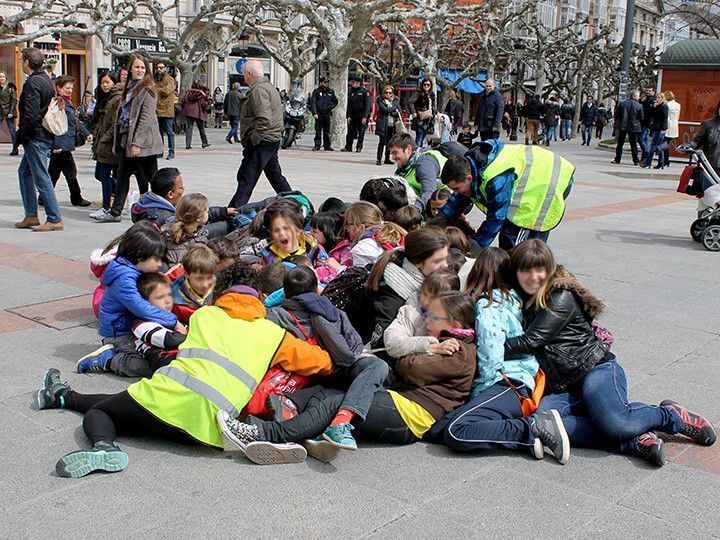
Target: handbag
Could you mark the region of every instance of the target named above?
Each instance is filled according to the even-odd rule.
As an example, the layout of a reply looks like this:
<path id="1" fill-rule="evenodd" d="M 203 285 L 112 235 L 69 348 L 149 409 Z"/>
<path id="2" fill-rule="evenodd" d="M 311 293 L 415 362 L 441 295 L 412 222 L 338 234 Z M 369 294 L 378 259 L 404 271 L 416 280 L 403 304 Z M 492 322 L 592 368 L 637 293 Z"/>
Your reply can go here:
<path id="1" fill-rule="evenodd" d="M 527 397 L 522 395 L 508 377 L 500 370 L 500 373 L 510 387 L 518 397 L 520 400 L 522 413 L 525 418 L 535 413 L 544 394 L 546 383 L 546 377 L 543 369 L 539 369 L 534 378 L 535 382 L 535 386 L 531 395 Z"/>
<path id="2" fill-rule="evenodd" d="M 402 134 L 407 133 L 407 129 L 402 119 L 402 116 L 395 121 L 394 128 L 395 135 L 396 134 Z"/>
<path id="3" fill-rule="evenodd" d="M 65 103 L 62 97 L 58 96 L 57 91 L 53 88 L 54 95 L 49 104 L 47 110 L 43 116 L 42 123 L 43 128 L 54 135 L 59 136 L 64 134 L 67 132 L 68 128 L 67 116 L 65 110 Z"/>
<path id="4" fill-rule="evenodd" d="M 426 120 L 432 118 L 433 114 L 431 109 L 427 109 L 427 110 L 417 112 L 417 115 L 420 120 Z"/>
<path id="5" fill-rule="evenodd" d="M 75 116 L 75 125 L 76 129 L 75 138 L 75 147 L 78 148 L 84 146 L 86 142 L 87 137 L 84 136 L 79 128 L 80 124 L 79 120 Z"/>

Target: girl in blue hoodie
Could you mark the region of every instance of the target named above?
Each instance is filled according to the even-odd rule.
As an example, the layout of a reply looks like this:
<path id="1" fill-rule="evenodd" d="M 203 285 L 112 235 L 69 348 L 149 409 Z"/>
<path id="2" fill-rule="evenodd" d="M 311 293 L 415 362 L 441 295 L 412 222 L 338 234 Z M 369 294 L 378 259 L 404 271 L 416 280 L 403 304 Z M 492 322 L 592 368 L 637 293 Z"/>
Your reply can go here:
<path id="1" fill-rule="evenodd" d="M 154 322 L 179 332 L 186 333 L 184 326 L 179 323 L 176 316 L 153 305 L 140 295 L 137 285 L 138 277 L 143 273 L 158 272 L 167 249 L 166 243 L 160 233 L 149 227 L 140 227 L 123 237 L 118 246 L 116 259 L 110 262 L 102 278 L 102 283 L 106 288 L 99 306 L 100 333 L 104 346 L 79 360 L 77 366 L 78 372 L 82 373 L 90 371 L 111 371 L 132 376 L 132 363 L 137 356 L 132 329 L 133 322 L 138 319 Z"/>
<path id="2" fill-rule="evenodd" d="M 442 442 L 457 452 L 474 452 L 499 448 L 519 449 L 524 448 L 532 449 L 536 457 L 542 457 L 544 444 L 556 450 L 558 446 L 545 440 L 546 433 L 541 431 L 542 422 L 538 423 L 537 416 L 523 417 L 519 395 L 529 396 L 533 391 L 539 366 L 534 356 L 524 355 L 505 360 L 504 345 L 506 339 L 523 333 L 522 322 L 522 305 L 518 296 L 507 284 L 506 274 L 509 258 L 504 249 L 489 247 L 481 252 L 468 277 L 467 293 L 476 300 L 477 373 L 472 385 L 470 401 L 447 415 L 433 427 L 427 438 Z M 559 450 L 557 460 L 566 457 Z M 556 437 L 558 443 L 563 437 Z"/>

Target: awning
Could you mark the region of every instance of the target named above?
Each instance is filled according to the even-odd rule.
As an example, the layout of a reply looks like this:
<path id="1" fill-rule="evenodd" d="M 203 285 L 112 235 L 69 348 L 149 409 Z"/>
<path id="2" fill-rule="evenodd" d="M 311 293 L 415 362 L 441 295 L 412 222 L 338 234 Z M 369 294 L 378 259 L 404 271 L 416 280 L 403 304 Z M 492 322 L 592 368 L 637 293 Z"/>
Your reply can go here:
<path id="1" fill-rule="evenodd" d="M 455 68 L 440 68 L 439 73 L 443 78 L 452 83 L 457 89 L 470 94 L 479 94 L 485 91 L 483 83 L 487 80 L 487 72 L 483 71 L 479 71 L 474 77 L 466 76 L 458 82 L 456 82 L 464 70 Z"/>

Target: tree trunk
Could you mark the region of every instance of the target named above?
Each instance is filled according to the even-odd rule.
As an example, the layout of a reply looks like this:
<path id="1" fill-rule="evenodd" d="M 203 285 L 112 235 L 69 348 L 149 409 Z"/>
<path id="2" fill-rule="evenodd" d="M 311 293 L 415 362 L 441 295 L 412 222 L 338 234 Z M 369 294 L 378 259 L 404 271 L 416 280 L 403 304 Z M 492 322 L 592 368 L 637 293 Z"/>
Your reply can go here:
<path id="1" fill-rule="evenodd" d="M 196 64 L 181 60 L 175 59 L 171 61 L 180 74 L 179 89 L 179 93 L 181 94 L 190 89 L 200 63 Z"/>
<path id="2" fill-rule="evenodd" d="M 345 147 L 347 131 L 347 122 L 346 118 L 348 91 L 348 73 L 349 59 L 343 58 L 337 58 L 329 54 L 327 58 L 329 66 L 330 87 L 334 90 L 338 100 L 338 104 L 333 111 L 330 133 L 331 133 L 331 144 L 336 150 Z"/>
<path id="3" fill-rule="evenodd" d="M 573 120 L 573 126 L 571 138 L 574 138 L 574 134 L 577 132 L 575 126 L 578 125 L 580 117 L 580 110 L 583 102 L 584 80 L 588 50 L 587 45 L 580 57 L 576 71 L 575 108 L 575 112 Z"/>

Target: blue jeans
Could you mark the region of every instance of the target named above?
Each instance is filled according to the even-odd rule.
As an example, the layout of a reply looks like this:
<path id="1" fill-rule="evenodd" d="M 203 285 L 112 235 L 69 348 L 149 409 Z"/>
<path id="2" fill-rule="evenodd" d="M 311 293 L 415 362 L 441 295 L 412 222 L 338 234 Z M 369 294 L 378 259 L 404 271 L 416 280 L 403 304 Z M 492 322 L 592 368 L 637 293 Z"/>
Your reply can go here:
<path id="1" fill-rule="evenodd" d="M 572 132 L 572 119 L 561 119 L 560 134 L 561 139 L 570 139 Z"/>
<path id="2" fill-rule="evenodd" d="M 24 153 L 19 165 L 18 174 L 21 195 L 26 217 L 38 217 L 37 193 L 39 193 L 43 201 L 48 222 L 55 223 L 62 221 L 59 207 L 52 182 L 48 170 L 48 162 L 50 154 L 50 144 L 35 140 L 31 140 L 23 144 Z"/>
<path id="3" fill-rule="evenodd" d="M 585 144 L 589 145 L 592 139 L 593 131 L 593 126 L 591 125 L 585 125 L 583 124 L 581 128 L 582 132 L 582 142 Z"/>
<path id="4" fill-rule="evenodd" d="M 432 427 L 424 438 L 432 442 L 443 442 L 451 449 L 458 452 L 473 452 L 499 448 L 514 449 L 527 448 L 533 445 L 535 438 L 531 433 L 531 417 L 523 417 L 520 399 L 503 380 L 488 388 L 466 404 L 449 413 Z M 517 383 L 516 388 L 527 397 L 527 391 L 523 384 Z"/>
<path id="5" fill-rule="evenodd" d="M 548 147 L 549 145 L 551 140 L 554 138 L 556 130 L 556 126 L 552 126 L 546 125 L 546 132 L 545 143 Z"/>
<path id="6" fill-rule="evenodd" d="M 624 370 L 617 361 L 611 360 L 596 366 L 586 374 L 572 390 L 564 393 L 547 395 L 542 399 L 538 412 L 554 409 L 558 410 L 562 416 L 572 446 L 576 447 L 593 448 L 625 453 L 632 451 L 635 438 L 649 431 L 659 431 L 669 434 L 677 434 L 684 425 L 680 415 L 670 409 L 637 402 L 629 402 L 627 394 L 627 382 Z"/>
<path id="7" fill-rule="evenodd" d="M 15 122 L 15 118 L 9 118 L 5 117 L 0 117 L 0 127 L 3 121 L 5 121 L 7 125 L 9 134 L 13 145 L 13 152 L 17 147 L 17 139 Z"/>
<path id="8" fill-rule="evenodd" d="M 160 132 L 164 142 L 165 135 L 167 135 L 168 143 L 168 153 L 173 155 L 175 151 L 174 128 L 174 118 L 158 117 L 158 121 Z"/>
<path id="9" fill-rule="evenodd" d="M 653 158 L 655 153 L 658 152 L 658 164 L 660 167 L 664 167 L 665 155 L 665 151 L 658 151 L 658 147 L 665 141 L 665 132 L 658 131 L 653 133 L 651 141 L 650 148 L 646 155 L 645 164 L 647 167 L 651 166 Z"/>
<path id="10" fill-rule="evenodd" d="M 416 132 L 415 142 L 417 147 L 422 147 L 426 136 L 426 132 L 423 129 L 419 128 Z"/>
<path id="11" fill-rule="evenodd" d="M 648 138 L 650 131 L 649 127 L 642 127 L 640 135 L 638 141 L 642 150 L 644 156 L 649 152 L 650 146 L 650 142 Z"/>
<path id="12" fill-rule="evenodd" d="M 115 166 L 114 165 L 96 162 L 95 173 L 95 178 L 101 183 L 102 189 L 102 205 L 105 210 L 109 210 L 111 205 L 111 198 L 115 191 L 116 180 L 113 175 Z"/>
<path id="13" fill-rule="evenodd" d="M 226 140 L 234 140 L 234 142 L 240 142 L 238 136 L 239 120 L 239 116 L 228 116 L 230 126 L 230 130 L 226 136 Z"/>

